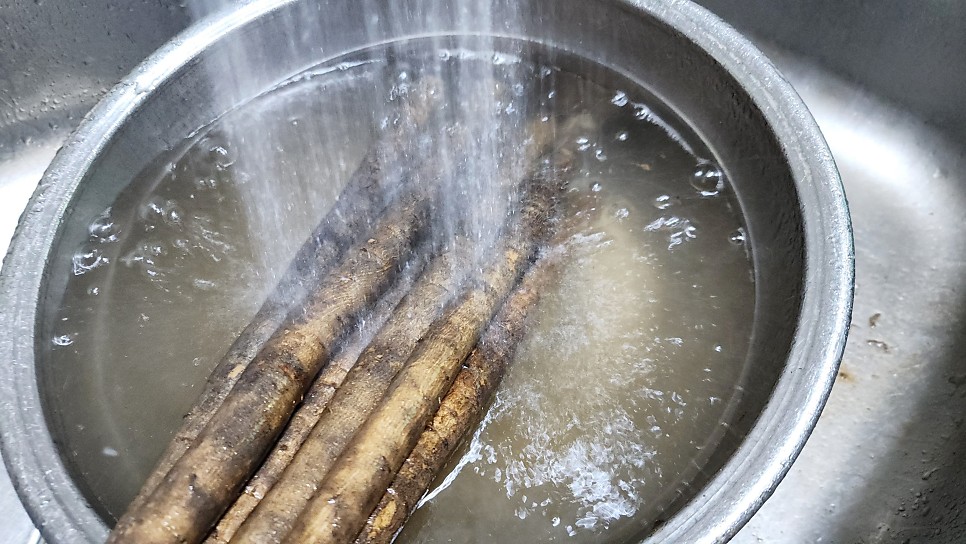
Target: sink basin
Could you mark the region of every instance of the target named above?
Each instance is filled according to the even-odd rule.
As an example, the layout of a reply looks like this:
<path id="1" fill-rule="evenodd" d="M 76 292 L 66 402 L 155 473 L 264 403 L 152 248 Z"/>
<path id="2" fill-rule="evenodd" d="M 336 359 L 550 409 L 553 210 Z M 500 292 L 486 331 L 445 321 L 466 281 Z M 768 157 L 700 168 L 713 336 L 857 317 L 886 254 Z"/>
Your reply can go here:
<path id="1" fill-rule="evenodd" d="M 737 536 L 734 542 L 960 542 L 966 539 L 966 467 L 957 460 L 966 446 L 966 358 L 962 357 L 966 339 L 966 155 L 966 61 L 966 4 L 931 0 L 911 4 L 897 0 L 838 2 L 831 0 L 705 0 L 701 3 L 750 36 L 772 59 L 801 94 L 829 141 L 849 196 L 855 232 L 857 284 L 852 331 L 837 383 L 819 424 L 795 465 L 771 499 Z M 5 250 L 20 211 L 63 138 L 104 91 L 190 21 L 183 8 L 139 0 L 122 9 L 105 0 L 91 0 L 85 4 L 16 2 L 0 9 L 0 22 L 5 38 L 0 47 L 0 253 Z M 16 543 L 39 539 L 4 474 L 0 472 L 0 541 Z"/>

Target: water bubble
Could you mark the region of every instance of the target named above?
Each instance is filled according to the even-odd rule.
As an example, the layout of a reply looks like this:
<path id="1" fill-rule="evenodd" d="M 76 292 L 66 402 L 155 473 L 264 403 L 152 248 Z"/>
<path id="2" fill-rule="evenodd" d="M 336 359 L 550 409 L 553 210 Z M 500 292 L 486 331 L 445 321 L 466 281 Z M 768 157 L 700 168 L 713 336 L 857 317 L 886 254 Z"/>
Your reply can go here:
<path id="1" fill-rule="evenodd" d="M 622 107 L 628 104 L 629 100 L 627 94 L 622 91 L 617 91 L 611 99 L 611 103 L 619 107 Z"/>
<path id="2" fill-rule="evenodd" d="M 106 211 L 92 221 L 88 228 L 90 234 L 93 239 L 99 242 L 104 243 L 112 242 L 117 240 L 118 229 L 110 215 L 110 207 Z"/>
<path id="3" fill-rule="evenodd" d="M 96 296 L 100 294 L 100 292 L 99 287 L 95 286 L 93 286 L 88 288 L 87 293 L 92 296 Z"/>
<path id="4" fill-rule="evenodd" d="M 104 447 L 102 451 L 102 454 L 108 457 L 117 457 L 119 456 L 119 452 L 115 449 L 111 447 Z"/>
<path id="5" fill-rule="evenodd" d="M 737 245 L 744 245 L 746 241 L 746 235 L 743 228 L 738 228 L 729 235 L 729 240 L 732 244 Z"/>
<path id="6" fill-rule="evenodd" d="M 141 245 L 142 252 L 154 256 L 163 256 L 167 254 L 167 249 L 162 243 L 158 242 L 148 242 Z"/>
<path id="7" fill-rule="evenodd" d="M 672 196 L 667 194 L 663 194 L 658 196 L 654 199 L 653 203 L 656 208 L 660 210 L 664 210 L 670 208 L 674 204 L 674 200 Z"/>
<path id="8" fill-rule="evenodd" d="M 724 188 L 725 181 L 723 173 L 719 167 L 713 163 L 709 162 L 703 162 L 698 164 L 694 171 L 690 181 L 691 185 L 703 196 L 709 197 L 718 195 Z"/>
<path id="9" fill-rule="evenodd" d="M 580 136 L 576 138 L 575 142 L 579 151 L 585 151 L 590 148 L 592 144 L 589 138 L 584 136 Z"/>
<path id="10" fill-rule="evenodd" d="M 545 66 L 541 66 L 539 73 L 540 77 L 546 77 L 552 74 L 553 71 L 551 67 Z"/>
<path id="11" fill-rule="evenodd" d="M 615 136 L 615 140 L 623 142 L 628 140 L 629 138 L 629 132 L 625 130 L 624 130 L 617 132 Z"/>
<path id="12" fill-rule="evenodd" d="M 216 177 L 212 176 L 210 177 L 203 177 L 195 179 L 194 182 L 195 186 L 199 189 L 206 190 L 211 190 L 216 188 L 220 182 Z"/>
<path id="13" fill-rule="evenodd" d="M 602 162 L 607 160 L 607 158 L 606 154 L 603 149 L 599 148 L 598 147 L 595 151 L 595 157 L 597 160 Z"/>
<path id="14" fill-rule="evenodd" d="M 81 249 L 72 257 L 72 271 L 75 276 L 79 276 L 108 263 L 108 259 L 104 257 L 102 251 L 96 247 L 86 247 Z"/>
<path id="15" fill-rule="evenodd" d="M 646 106 L 642 104 L 634 104 L 634 117 L 639 120 L 648 120 L 652 119 L 651 110 Z"/>
<path id="16" fill-rule="evenodd" d="M 598 182 L 596 182 L 592 184 L 591 189 L 592 192 L 600 192 L 602 189 L 602 184 Z"/>
<path id="17" fill-rule="evenodd" d="M 664 216 L 657 219 L 644 227 L 644 231 L 649 232 L 664 232 L 668 233 L 668 250 L 672 250 L 686 242 L 697 238 L 698 230 L 696 226 L 688 219 L 676 216 Z"/>
<path id="18" fill-rule="evenodd" d="M 192 280 L 192 285 L 197 289 L 204 291 L 208 291 L 216 287 L 216 283 L 213 281 L 201 278 L 196 278 Z"/>
<path id="19" fill-rule="evenodd" d="M 52 339 L 52 343 L 57 346 L 65 347 L 73 344 L 76 337 L 76 333 L 72 334 L 64 334 L 56 336 Z"/>
<path id="20" fill-rule="evenodd" d="M 236 162 L 234 157 L 225 146 L 219 145 L 213 145 L 209 151 L 209 158 L 218 170 L 224 170 L 231 166 Z"/>
<path id="21" fill-rule="evenodd" d="M 181 225 L 183 217 L 183 212 L 180 206 L 173 200 L 166 200 L 157 197 L 149 199 L 141 208 L 139 214 L 142 219 L 149 221 L 159 219 L 164 223 L 173 226 Z"/>
<path id="22" fill-rule="evenodd" d="M 138 214 L 139 218 L 143 220 L 147 220 L 163 216 L 165 201 L 157 197 L 153 197 L 149 199 L 139 207 Z"/>

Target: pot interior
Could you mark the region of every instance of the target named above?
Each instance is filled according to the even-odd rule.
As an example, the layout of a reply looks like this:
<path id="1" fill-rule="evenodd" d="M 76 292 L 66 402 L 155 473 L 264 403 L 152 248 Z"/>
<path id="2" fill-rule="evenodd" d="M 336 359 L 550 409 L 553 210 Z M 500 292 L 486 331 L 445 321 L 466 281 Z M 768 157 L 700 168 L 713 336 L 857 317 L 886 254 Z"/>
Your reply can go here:
<path id="1" fill-rule="evenodd" d="M 646 315 L 653 330 L 639 353 L 614 364 L 646 360 L 650 370 L 620 394 L 645 393 L 663 371 L 671 381 L 649 393 L 628 432 L 670 437 L 656 450 L 627 449 L 619 460 L 677 457 L 662 474 L 648 473 L 656 487 L 621 491 L 621 478 L 602 470 L 613 482 L 571 479 L 565 487 L 601 490 L 610 485 L 620 500 L 589 502 L 561 521 L 552 506 L 559 498 L 536 483 L 530 491 L 507 488 L 509 464 L 489 467 L 488 477 L 514 498 L 502 507 L 519 520 L 545 518 L 546 530 L 593 540 L 604 535 L 613 540 L 642 539 L 694 497 L 736 451 L 770 398 L 792 346 L 800 312 L 805 271 L 804 226 L 795 184 L 780 143 L 743 87 L 716 62 L 679 33 L 618 3 L 535 2 L 517 12 L 524 36 L 493 29 L 489 35 L 469 35 L 446 23 L 447 12 L 431 21 L 412 17 L 419 6 L 399 6 L 373 25 L 356 5 L 334 5 L 325 16 L 328 33 L 313 32 L 320 16 L 293 4 L 231 29 L 168 77 L 141 81 L 146 98 L 127 114 L 87 169 L 61 219 L 47 261 L 38 314 L 35 352 L 45 416 L 61 457 L 81 495 L 108 526 L 124 509 L 204 384 L 204 378 L 270 290 L 289 259 L 333 201 L 346 178 L 386 119 L 395 92 L 431 72 L 438 76 L 441 51 L 458 66 L 486 66 L 487 73 L 521 72 L 533 111 L 566 116 L 585 103 L 601 104 L 598 130 L 587 134 L 580 173 L 571 190 L 602 198 L 600 215 L 611 221 L 605 243 L 623 228 L 664 273 L 640 284 L 624 283 L 615 301 Z M 589 322 L 567 322 L 568 304 L 600 305 L 608 299 L 577 300 L 573 293 L 591 291 L 605 266 L 591 258 L 590 271 L 574 272 L 571 285 L 541 304 L 535 338 L 524 344 L 515 364 L 562 356 L 546 349 L 569 323 L 591 340 L 606 333 L 589 329 Z M 513 416 L 499 420 L 500 409 L 536 382 L 511 373 L 485 429 L 495 434 L 471 439 L 449 469 L 462 471 L 477 447 L 492 446 L 513 433 Z M 414 520 L 414 537 L 455 513 L 446 504 L 464 507 L 487 496 L 440 495 L 447 500 L 423 508 Z M 582 365 L 559 365 L 569 373 L 622 371 L 591 350 L 577 353 Z M 612 457 L 589 454 L 580 474 L 615 462 Z M 250 70 L 241 78 L 227 62 L 241 51 Z M 621 422 L 612 414 L 594 420 L 600 427 Z M 611 444 L 598 434 L 577 446 Z M 628 396 L 588 406 L 627 405 Z M 651 421 L 646 411 L 679 415 Z M 447 489 L 470 487 L 468 476 Z M 174 247 L 187 236 L 189 250 Z"/>

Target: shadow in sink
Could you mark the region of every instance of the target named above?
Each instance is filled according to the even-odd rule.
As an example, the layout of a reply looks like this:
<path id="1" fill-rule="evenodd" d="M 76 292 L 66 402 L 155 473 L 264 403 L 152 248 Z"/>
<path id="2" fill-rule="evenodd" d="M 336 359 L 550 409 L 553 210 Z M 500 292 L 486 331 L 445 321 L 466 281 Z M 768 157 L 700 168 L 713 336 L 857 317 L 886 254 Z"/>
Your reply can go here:
<path id="1" fill-rule="evenodd" d="M 826 136 L 840 169 L 849 199 L 855 233 L 857 285 L 853 323 L 840 375 L 822 418 L 798 461 L 772 498 L 736 538 L 735 542 L 832 542 L 836 543 L 909 542 L 962 542 L 966 537 L 966 514 L 961 513 L 966 495 L 966 467 L 959 461 L 966 450 L 966 270 L 966 158 L 963 151 L 925 123 L 822 71 L 780 51 L 765 49 L 803 96 Z"/>

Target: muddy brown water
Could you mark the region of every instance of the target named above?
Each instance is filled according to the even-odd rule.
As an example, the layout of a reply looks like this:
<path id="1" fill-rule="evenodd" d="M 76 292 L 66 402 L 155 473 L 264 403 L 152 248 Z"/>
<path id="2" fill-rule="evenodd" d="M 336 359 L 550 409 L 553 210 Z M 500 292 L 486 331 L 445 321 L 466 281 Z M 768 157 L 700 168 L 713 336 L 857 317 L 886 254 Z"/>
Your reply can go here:
<path id="1" fill-rule="evenodd" d="M 452 211 L 435 230 L 441 237 L 461 228 L 479 233 L 502 221 L 501 196 L 474 175 L 487 162 L 512 161 L 532 120 L 563 120 L 581 112 L 594 116 L 594 126 L 574 137 L 580 167 L 568 190 L 569 212 L 592 216 L 568 242 L 568 255 L 559 278 L 534 309 L 526 337 L 487 414 L 435 484 L 398 540 L 405 542 L 521 541 L 560 540 L 587 542 L 628 539 L 660 517 L 670 491 L 687 485 L 714 446 L 745 365 L 753 317 L 755 288 L 739 210 L 726 175 L 704 143 L 652 95 L 615 74 L 559 53 L 521 49 L 491 53 L 454 48 L 360 55 L 310 71 L 242 107 L 171 150 L 134 178 L 109 209 L 90 221 L 90 238 L 73 252 L 73 267 L 65 289 L 43 315 L 47 336 L 40 344 L 46 412 L 66 462 L 96 509 L 111 523 L 123 512 L 203 386 L 206 376 L 270 291 L 293 254 L 331 204 L 373 138 L 393 122 L 394 104 L 429 74 L 447 82 L 448 97 L 437 130 L 458 126 L 482 143 L 478 149 L 439 149 L 439 159 L 454 176 Z M 461 219 L 459 202 L 487 203 Z M 485 123 L 466 117 L 481 108 Z"/>

